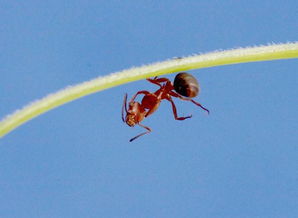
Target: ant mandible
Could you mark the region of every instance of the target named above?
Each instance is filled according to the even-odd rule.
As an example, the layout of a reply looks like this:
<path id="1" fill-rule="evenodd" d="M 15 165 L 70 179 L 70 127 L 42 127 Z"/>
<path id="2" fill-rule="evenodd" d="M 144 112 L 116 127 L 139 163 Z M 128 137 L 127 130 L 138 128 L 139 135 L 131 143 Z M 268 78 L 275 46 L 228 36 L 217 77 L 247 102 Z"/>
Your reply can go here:
<path id="1" fill-rule="evenodd" d="M 190 101 L 201 108 L 209 113 L 209 110 L 204 107 L 199 103 L 191 99 L 199 94 L 199 85 L 196 79 L 190 74 L 185 72 L 180 72 L 182 73 L 177 74 L 174 80 L 174 85 L 170 80 L 166 78 L 161 78 L 155 77 L 152 79 L 149 78 L 146 80 L 160 87 L 156 92 L 151 92 L 144 90 L 138 91 L 131 99 L 128 104 L 128 110 L 127 107 L 127 94 L 125 94 L 122 109 L 122 119 L 128 126 L 132 127 L 138 125 L 148 130 L 130 139 L 130 142 L 138 138 L 139 137 L 149 133 L 152 131 L 149 127 L 145 126 L 140 123 L 145 117 L 147 117 L 156 111 L 159 106 L 161 101 L 165 99 L 171 103 L 172 107 L 173 113 L 175 120 L 184 120 L 192 117 L 192 115 L 184 117 L 178 117 L 176 107 L 172 99 L 172 97 L 178 98 L 186 101 Z M 144 96 L 141 103 L 135 101 L 135 98 L 142 93 Z M 124 119 L 124 110 L 126 114 Z"/>

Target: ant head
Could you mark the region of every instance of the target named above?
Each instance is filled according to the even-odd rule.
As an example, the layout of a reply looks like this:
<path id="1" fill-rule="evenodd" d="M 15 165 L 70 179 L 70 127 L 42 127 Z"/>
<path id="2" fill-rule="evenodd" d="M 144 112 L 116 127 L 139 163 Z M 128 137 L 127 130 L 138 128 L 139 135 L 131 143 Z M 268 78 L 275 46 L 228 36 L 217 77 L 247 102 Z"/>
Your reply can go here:
<path id="1" fill-rule="evenodd" d="M 129 101 L 128 109 L 126 114 L 125 121 L 126 122 L 128 126 L 135 126 L 138 122 L 137 118 L 140 112 L 140 104 L 138 102 L 132 101 L 130 103 Z"/>
<path id="2" fill-rule="evenodd" d="M 126 120 L 126 124 L 131 127 L 135 126 L 136 125 L 135 116 L 136 115 L 128 114 L 127 113 Z"/>

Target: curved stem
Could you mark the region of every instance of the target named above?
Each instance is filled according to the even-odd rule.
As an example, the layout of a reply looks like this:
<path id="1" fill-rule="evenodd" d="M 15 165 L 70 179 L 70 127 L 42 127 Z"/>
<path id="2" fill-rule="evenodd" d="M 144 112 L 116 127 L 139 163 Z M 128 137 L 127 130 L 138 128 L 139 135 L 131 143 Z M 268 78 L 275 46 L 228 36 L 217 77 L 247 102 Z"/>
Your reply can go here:
<path id="1" fill-rule="evenodd" d="M 254 47 L 242 48 L 223 51 L 219 51 L 180 58 L 173 59 L 140 67 L 133 68 L 115 73 L 102 77 L 97 78 L 83 83 L 68 87 L 55 93 L 49 95 L 32 103 L 4 118 L 0 123 L 0 138 L 24 123 L 33 118 L 54 108 L 71 101 L 90 94 L 119 85 L 130 82 L 160 75 L 189 70 L 224 65 L 260 61 L 264 61 L 280 59 L 298 58 L 298 42 L 293 43 L 289 43 L 273 45 Z"/>

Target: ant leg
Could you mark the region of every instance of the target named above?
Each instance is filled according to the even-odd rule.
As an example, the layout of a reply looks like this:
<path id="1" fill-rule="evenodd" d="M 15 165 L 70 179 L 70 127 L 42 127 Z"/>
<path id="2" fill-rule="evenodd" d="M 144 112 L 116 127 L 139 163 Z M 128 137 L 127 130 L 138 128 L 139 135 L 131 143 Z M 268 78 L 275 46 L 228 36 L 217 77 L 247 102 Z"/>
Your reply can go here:
<path id="1" fill-rule="evenodd" d="M 182 100 L 189 101 L 190 101 L 196 105 L 200 107 L 204 110 L 209 114 L 210 112 L 207 108 L 203 107 L 200 103 L 193 100 L 194 99 L 186 98 L 176 93 L 171 91 L 169 94 L 174 97 L 176 97 Z"/>
<path id="2" fill-rule="evenodd" d="M 159 86 L 160 87 L 161 87 L 163 86 L 159 83 L 167 82 L 170 80 L 166 78 L 157 78 L 157 76 L 152 79 L 148 78 L 146 79 L 147 81 Z"/>
<path id="3" fill-rule="evenodd" d="M 124 115 L 124 110 L 127 114 L 128 110 L 127 112 L 127 92 L 124 97 L 122 108 L 122 118 L 123 122 L 125 122 Z"/>
<path id="4" fill-rule="evenodd" d="M 132 98 L 130 101 L 131 102 L 133 102 L 136 97 L 141 94 L 147 95 L 151 93 L 150 92 L 145 90 L 141 90 L 143 91 L 138 91 Z"/>
<path id="5" fill-rule="evenodd" d="M 210 112 L 207 108 L 203 107 L 200 103 L 195 101 L 191 99 L 190 101 L 200 107 L 204 110 L 209 114 L 210 114 Z"/>
<path id="6" fill-rule="evenodd" d="M 171 103 L 174 116 L 175 120 L 184 120 L 192 117 L 192 115 L 184 117 L 178 117 L 176 107 L 172 99 L 171 98 L 167 98 L 168 102 L 169 100 L 170 102 Z"/>
<path id="7" fill-rule="evenodd" d="M 139 137 L 149 133 L 152 131 L 150 128 L 139 123 L 138 124 L 138 125 L 146 129 L 147 131 L 140 134 L 136 136 L 129 140 L 131 142 Z"/>

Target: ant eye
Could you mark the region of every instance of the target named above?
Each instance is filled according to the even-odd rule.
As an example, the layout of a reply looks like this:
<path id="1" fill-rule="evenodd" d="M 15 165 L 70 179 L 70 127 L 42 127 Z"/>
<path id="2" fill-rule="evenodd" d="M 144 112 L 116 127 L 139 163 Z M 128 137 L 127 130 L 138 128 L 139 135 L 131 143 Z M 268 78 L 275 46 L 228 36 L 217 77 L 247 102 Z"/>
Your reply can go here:
<path id="1" fill-rule="evenodd" d="M 178 74 L 177 74 L 174 81 L 174 88 L 176 92 L 183 96 L 187 97 L 192 98 L 198 95 L 199 93 L 199 85 L 195 77 L 192 76 L 192 75 L 185 72 L 183 72 Z"/>

